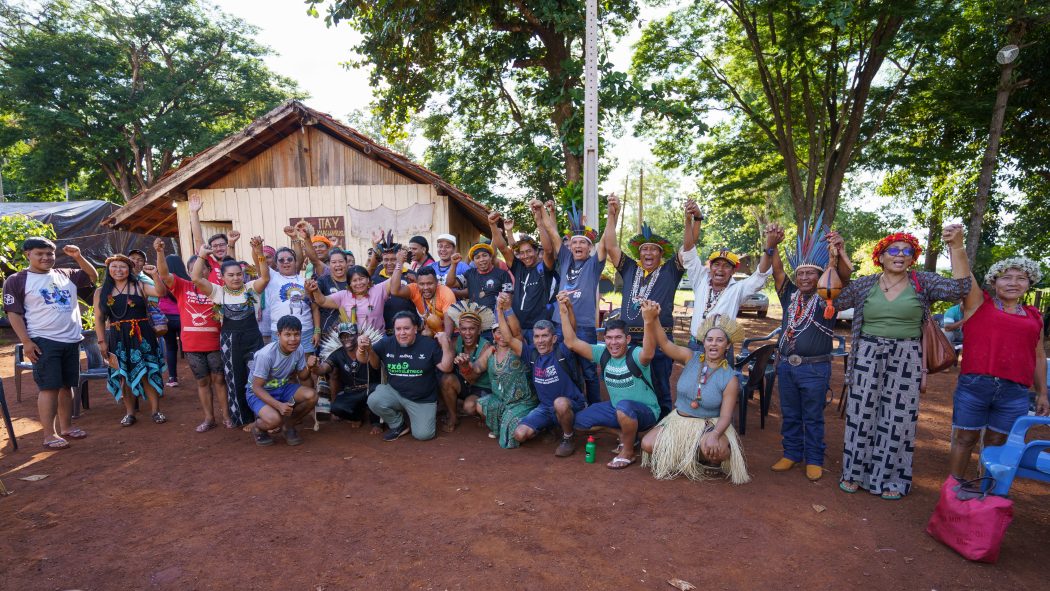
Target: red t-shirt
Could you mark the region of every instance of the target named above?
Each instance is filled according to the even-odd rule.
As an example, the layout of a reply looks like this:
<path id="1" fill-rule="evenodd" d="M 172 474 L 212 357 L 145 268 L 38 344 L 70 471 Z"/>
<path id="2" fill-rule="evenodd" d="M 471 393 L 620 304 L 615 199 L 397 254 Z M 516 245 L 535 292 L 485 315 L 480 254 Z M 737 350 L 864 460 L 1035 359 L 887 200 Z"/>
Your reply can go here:
<path id="1" fill-rule="evenodd" d="M 174 282 L 171 291 L 178 302 L 181 324 L 181 338 L 183 350 L 187 352 L 211 352 L 220 350 L 219 338 L 220 323 L 215 317 L 213 304 L 207 294 L 199 292 L 195 284 L 173 275 Z"/>
<path id="2" fill-rule="evenodd" d="M 1022 306 L 1027 314 L 1023 316 L 999 310 L 989 295 L 984 292 L 982 304 L 963 325 L 963 355 L 960 373 L 992 376 L 1012 381 L 1031 388 L 1034 381 L 1036 347 L 1042 327 L 1041 315 L 1034 306 Z"/>

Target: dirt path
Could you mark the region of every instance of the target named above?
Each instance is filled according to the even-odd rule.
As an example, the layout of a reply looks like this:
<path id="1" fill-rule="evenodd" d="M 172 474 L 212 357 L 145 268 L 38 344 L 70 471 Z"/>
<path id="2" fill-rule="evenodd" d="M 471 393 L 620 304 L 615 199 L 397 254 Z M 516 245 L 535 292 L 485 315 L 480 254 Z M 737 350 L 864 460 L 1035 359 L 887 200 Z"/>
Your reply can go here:
<path id="1" fill-rule="evenodd" d="M 779 476 L 767 469 L 779 456 L 779 410 L 775 402 L 765 430 L 759 429 L 757 401 L 752 401 L 745 447 L 754 482 L 740 487 L 724 482 L 657 481 L 637 465 L 619 473 L 584 463 L 582 452 L 564 461 L 553 457 L 553 442 L 535 441 L 517 450 L 501 450 L 473 420 L 429 443 L 405 439 L 389 444 L 343 423 L 324 424 L 320 432 L 306 431 L 304 446 L 257 448 L 244 433 L 219 429 L 200 435 L 192 429 L 201 419 L 187 367 L 179 368 L 184 382 L 164 399 L 170 423 L 157 426 L 145 419 L 130 429 L 117 425 L 122 413 L 98 382 L 92 383 L 93 406 L 78 422 L 91 436 L 60 452 L 43 451 L 35 417 L 35 386 L 27 373 L 23 403 L 15 403 L 10 349 L 0 354 L 0 367 L 22 449 L 11 454 L 5 432 L 0 477 L 15 494 L 0 499 L 0 560 L 4 589 L 559 589 L 670 589 L 665 580 L 678 577 L 705 589 L 1036 589 L 1045 585 L 1045 568 L 1037 558 L 1050 543 L 1050 510 L 1045 487 L 1023 480 L 1013 488 L 1016 515 L 997 566 L 969 564 L 923 532 L 945 474 L 955 373 L 934 376 L 921 408 L 913 495 L 895 504 L 864 494 L 850 496 L 837 491 L 843 424 L 833 405 L 827 408 L 828 474 L 817 484 L 808 483 L 800 469 Z M 767 332 L 776 322 L 748 320 L 748 335 Z M 599 438 L 600 458 L 611 458 L 612 438 Z M 27 483 L 18 477 L 48 473 L 45 480 Z M 837 365 L 832 388 L 838 393 L 843 372 Z"/>

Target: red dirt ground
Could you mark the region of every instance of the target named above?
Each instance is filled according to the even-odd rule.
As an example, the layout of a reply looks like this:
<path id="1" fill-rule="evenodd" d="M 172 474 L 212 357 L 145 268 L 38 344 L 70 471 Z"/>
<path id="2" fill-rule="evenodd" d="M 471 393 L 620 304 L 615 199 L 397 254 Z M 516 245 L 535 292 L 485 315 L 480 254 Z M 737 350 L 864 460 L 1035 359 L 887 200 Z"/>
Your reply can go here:
<path id="1" fill-rule="evenodd" d="M 405 439 L 390 444 L 344 423 L 324 424 L 319 432 L 305 431 L 303 446 L 258 448 L 240 431 L 193 432 L 201 417 L 187 367 L 181 366 L 182 385 L 165 396 L 166 425 L 143 420 L 130 429 L 117 425 L 122 413 L 98 382 L 92 383 L 93 405 L 76 423 L 91 435 L 56 453 L 42 449 L 31 375 L 25 374 L 23 403 L 15 403 L 10 347 L 0 357 L 0 370 L 16 422 L 20 451 L 12 453 L 4 433 L 0 477 L 13 494 L 0 499 L 0 560 L 3 589 L 456 589 L 670 589 L 666 580 L 679 577 L 703 589 L 1045 589 L 1045 567 L 1039 559 L 1050 543 L 1050 507 L 1045 486 L 1024 480 L 1014 486 L 1015 516 L 997 566 L 969 563 L 928 536 L 924 530 L 945 474 L 955 371 L 935 376 L 922 401 L 912 495 L 899 502 L 886 502 L 867 494 L 846 495 L 837 490 L 843 427 L 833 404 L 827 408 L 827 474 L 819 483 L 809 483 L 800 469 L 777 475 L 767 469 L 779 456 L 779 413 L 776 401 L 764 431 L 758 428 L 757 400 L 752 402 L 745 449 L 754 482 L 738 487 L 725 482 L 656 481 L 637 465 L 618 473 L 584 462 L 582 450 L 569 459 L 554 458 L 552 441 L 534 441 L 517 450 L 501 450 L 473 420 L 429 443 Z M 775 320 L 747 320 L 748 335 L 768 332 Z M 600 457 L 608 460 L 614 440 L 600 437 Z M 18 480 L 33 473 L 50 475 L 37 483 Z M 837 394 L 843 376 L 839 364 L 832 380 Z"/>

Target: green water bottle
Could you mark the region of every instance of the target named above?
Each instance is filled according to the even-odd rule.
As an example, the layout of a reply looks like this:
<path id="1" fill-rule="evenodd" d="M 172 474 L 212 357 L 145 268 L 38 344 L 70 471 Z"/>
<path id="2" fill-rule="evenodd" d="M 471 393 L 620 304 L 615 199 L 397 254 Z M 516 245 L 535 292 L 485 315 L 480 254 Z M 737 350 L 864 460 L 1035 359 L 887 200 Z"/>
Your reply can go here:
<path id="1" fill-rule="evenodd" d="M 588 436 L 587 441 L 585 447 L 585 461 L 588 463 L 595 463 L 596 457 L 596 445 L 595 440 L 593 436 Z"/>

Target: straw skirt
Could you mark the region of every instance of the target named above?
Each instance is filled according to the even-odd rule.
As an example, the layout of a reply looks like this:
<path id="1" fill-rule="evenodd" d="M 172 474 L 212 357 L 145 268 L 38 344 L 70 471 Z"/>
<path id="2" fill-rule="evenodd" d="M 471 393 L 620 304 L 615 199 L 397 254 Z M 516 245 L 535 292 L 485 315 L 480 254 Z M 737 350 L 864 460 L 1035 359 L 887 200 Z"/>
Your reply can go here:
<path id="1" fill-rule="evenodd" d="M 673 411 L 657 425 L 662 428 L 651 455 L 643 452 L 642 466 L 649 466 L 655 479 L 673 479 L 683 475 L 693 481 L 712 479 L 718 469 L 702 464 L 703 455 L 700 449 L 700 442 L 703 434 L 714 429 L 718 419 L 687 417 Z M 731 424 L 724 433 L 728 440 L 730 449 L 730 457 L 720 465 L 720 471 L 735 484 L 742 484 L 750 482 L 740 440 L 734 428 Z"/>

